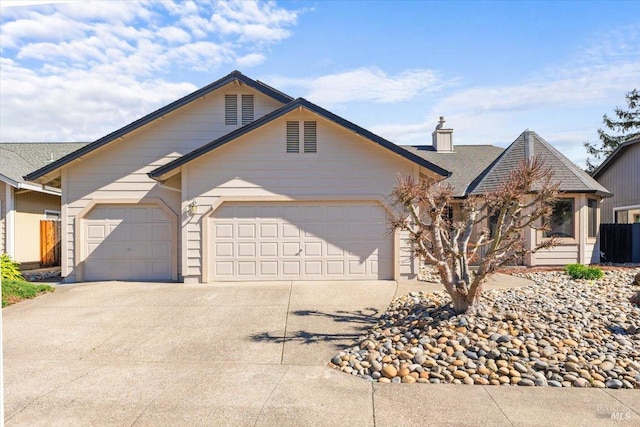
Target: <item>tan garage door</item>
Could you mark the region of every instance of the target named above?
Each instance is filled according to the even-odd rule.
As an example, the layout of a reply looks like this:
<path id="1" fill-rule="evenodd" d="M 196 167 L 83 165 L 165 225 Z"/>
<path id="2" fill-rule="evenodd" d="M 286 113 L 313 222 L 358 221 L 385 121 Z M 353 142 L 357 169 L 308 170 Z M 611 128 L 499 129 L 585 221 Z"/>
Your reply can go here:
<path id="1" fill-rule="evenodd" d="M 392 263 L 393 257 L 392 236 L 387 233 L 386 212 L 378 203 L 224 203 L 210 220 L 209 245 L 209 281 L 273 280 L 307 279 L 312 280 L 338 280 L 389 279 L 393 278 Z"/>
<path id="2" fill-rule="evenodd" d="M 172 222 L 165 211 L 153 204 L 116 205 L 98 205 L 90 211 L 84 221 L 85 232 L 84 234 L 85 244 L 84 280 L 168 281 L 172 279 Z"/>

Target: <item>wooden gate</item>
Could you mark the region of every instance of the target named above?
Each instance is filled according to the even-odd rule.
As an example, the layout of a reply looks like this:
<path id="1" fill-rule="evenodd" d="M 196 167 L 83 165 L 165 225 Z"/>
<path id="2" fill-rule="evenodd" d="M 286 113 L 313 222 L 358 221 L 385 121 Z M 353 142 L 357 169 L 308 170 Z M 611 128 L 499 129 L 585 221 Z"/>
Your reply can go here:
<path id="1" fill-rule="evenodd" d="M 600 241 L 601 261 L 615 263 L 636 263 L 640 262 L 640 223 L 632 224 L 600 224 Z"/>
<path id="2" fill-rule="evenodd" d="M 61 221 L 51 220 L 40 220 L 40 266 L 45 267 L 60 266 L 61 256 Z"/>

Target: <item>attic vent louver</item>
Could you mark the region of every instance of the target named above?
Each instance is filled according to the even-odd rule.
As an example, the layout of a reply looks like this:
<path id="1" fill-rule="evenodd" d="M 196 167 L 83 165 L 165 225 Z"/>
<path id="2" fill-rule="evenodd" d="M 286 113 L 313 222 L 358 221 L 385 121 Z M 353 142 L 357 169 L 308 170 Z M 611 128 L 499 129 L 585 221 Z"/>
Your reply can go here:
<path id="1" fill-rule="evenodd" d="M 237 95 L 225 95 L 225 125 L 238 125 L 238 108 Z"/>
<path id="2" fill-rule="evenodd" d="M 300 144 L 299 133 L 299 121 L 287 121 L 286 126 L 286 153 L 299 153 Z"/>
<path id="3" fill-rule="evenodd" d="M 304 153 L 317 153 L 317 126 L 315 121 L 304 121 Z"/>
<path id="4" fill-rule="evenodd" d="M 242 95 L 241 102 L 242 121 L 242 125 L 246 125 L 254 120 L 254 95 L 248 94 L 250 95 Z"/>

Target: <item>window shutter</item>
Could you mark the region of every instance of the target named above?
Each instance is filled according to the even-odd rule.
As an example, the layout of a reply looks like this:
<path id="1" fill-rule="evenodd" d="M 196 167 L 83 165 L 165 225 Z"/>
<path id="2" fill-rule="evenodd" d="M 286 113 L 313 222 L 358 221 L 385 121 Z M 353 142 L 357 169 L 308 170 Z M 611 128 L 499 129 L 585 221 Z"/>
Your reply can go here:
<path id="1" fill-rule="evenodd" d="M 238 125 L 238 114 L 237 95 L 225 95 L 225 125 Z"/>
<path id="2" fill-rule="evenodd" d="M 286 126 L 286 153 L 299 153 L 299 147 L 300 143 L 299 134 L 299 121 L 287 121 Z"/>
<path id="3" fill-rule="evenodd" d="M 254 95 L 242 95 L 241 101 L 242 115 L 242 125 L 246 125 L 254 120 Z"/>
<path id="4" fill-rule="evenodd" d="M 317 153 L 317 130 L 316 121 L 304 121 L 304 153 Z"/>

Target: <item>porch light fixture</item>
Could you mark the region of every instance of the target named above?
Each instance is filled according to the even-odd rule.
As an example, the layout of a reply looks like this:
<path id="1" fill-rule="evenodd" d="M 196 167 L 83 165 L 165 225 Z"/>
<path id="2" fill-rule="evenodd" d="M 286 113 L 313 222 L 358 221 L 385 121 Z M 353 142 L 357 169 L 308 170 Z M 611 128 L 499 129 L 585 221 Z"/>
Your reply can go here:
<path id="1" fill-rule="evenodd" d="M 196 201 L 194 197 L 188 206 L 188 212 L 192 215 L 193 215 L 197 212 L 197 208 L 198 206 Z"/>

